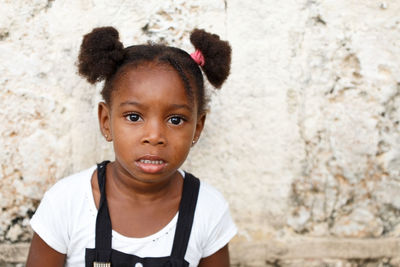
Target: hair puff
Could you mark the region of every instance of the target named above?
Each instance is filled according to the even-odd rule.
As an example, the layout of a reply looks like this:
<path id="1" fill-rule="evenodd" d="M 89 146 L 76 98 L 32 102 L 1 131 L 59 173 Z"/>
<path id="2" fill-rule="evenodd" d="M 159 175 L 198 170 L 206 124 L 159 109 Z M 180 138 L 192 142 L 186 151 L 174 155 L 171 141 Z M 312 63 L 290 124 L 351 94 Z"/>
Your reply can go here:
<path id="1" fill-rule="evenodd" d="M 87 79 L 91 84 L 108 78 L 112 76 L 124 58 L 123 45 L 119 40 L 119 33 L 114 27 L 101 27 L 94 29 L 89 33 L 84 36 L 80 49 L 78 60 L 78 67 L 79 73 Z"/>
<path id="2" fill-rule="evenodd" d="M 200 29 L 195 29 L 190 36 L 190 40 L 194 47 L 202 52 L 205 60 L 205 64 L 202 68 L 208 79 L 211 84 L 219 89 L 227 78 L 230 72 L 231 58 L 231 47 L 227 41 L 220 40 L 219 36 L 215 34 L 212 34 Z"/>

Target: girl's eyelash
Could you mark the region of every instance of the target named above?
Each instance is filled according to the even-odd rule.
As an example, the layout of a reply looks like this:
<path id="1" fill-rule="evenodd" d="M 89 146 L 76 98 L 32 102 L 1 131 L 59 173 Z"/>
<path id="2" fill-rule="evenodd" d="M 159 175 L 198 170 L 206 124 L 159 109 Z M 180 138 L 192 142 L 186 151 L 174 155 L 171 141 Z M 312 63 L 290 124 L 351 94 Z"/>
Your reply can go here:
<path id="1" fill-rule="evenodd" d="M 169 119 L 174 118 L 179 118 L 183 120 L 184 121 L 188 121 L 188 120 L 185 116 L 179 115 L 173 115 L 169 117 Z"/>
<path id="2" fill-rule="evenodd" d="M 129 113 L 123 114 L 123 117 L 127 119 L 127 120 L 132 122 L 136 122 L 140 120 L 143 120 L 142 116 L 140 114 L 132 112 L 133 113 Z M 169 121 L 174 118 L 178 118 L 184 122 L 187 122 L 188 120 L 185 116 L 181 115 L 170 115 L 167 120 Z M 135 116 L 136 121 L 128 116 L 130 116 Z M 179 125 L 181 124 L 180 122 Z M 176 125 L 178 125 L 177 123 Z"/>
<path id="3" fill-rule="evenodd" d="M 172 124 L 176 125 L 180 125 L 184 122 L 188 122 L 187 121 L 186 117 L 185 117 L 181 115 L 173 115 L 169 117 L 168 120 L 169 121 L 174 118 L 177 118 L 181 120 L 182 121 L 180 121 L 176 124 L 171 121 Z"/>
<path id="4" fill-rule="evenodd" d="M 140 120 L 141 119 L 142 119 L 141 115 L 137 113 L 128 113 L 123 115 L 128 121 L 135 122 Z M 137 116 L 137 120 L 132 120 L 128 117 L 131 116 Z"/>

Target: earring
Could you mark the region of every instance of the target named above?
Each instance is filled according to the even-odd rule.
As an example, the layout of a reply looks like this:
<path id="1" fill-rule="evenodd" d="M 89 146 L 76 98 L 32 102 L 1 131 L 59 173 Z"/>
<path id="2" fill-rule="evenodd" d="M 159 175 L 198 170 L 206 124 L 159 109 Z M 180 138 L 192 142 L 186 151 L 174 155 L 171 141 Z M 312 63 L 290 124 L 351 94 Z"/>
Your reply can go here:
<path id="1" fill-rule="evenodd" d="M 193 140 L 192 143 L 193 146 L 197 141 L 198 140 Z"/>
<path id="2" fill-rule="evenodd" d="M 108 136 L 106 133 L 104 136 L 107 140 Z"/>

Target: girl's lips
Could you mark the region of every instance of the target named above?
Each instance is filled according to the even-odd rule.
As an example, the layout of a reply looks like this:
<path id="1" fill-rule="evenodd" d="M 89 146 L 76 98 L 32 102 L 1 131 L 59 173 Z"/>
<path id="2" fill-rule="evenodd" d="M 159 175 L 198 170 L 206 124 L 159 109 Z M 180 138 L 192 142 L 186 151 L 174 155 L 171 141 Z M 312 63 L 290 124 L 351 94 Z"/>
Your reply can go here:
<path id="1" fill-rule="evenodd" d="M 139 159 L 135 162 L 136 164 L 142 172 L 147 173 L 157 173 L 161 171 L 166 167 L 167 163 L 162 159 L 160 157 L 148 155 L 149 156 L 145 156 Z"/>

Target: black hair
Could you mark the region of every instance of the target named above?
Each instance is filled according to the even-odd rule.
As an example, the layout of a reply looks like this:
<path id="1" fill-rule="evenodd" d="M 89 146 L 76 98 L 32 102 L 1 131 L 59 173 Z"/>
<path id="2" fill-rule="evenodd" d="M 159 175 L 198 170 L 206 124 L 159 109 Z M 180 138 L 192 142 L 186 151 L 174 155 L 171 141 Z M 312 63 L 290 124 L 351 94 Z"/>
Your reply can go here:
<path id="1" fill-rule="evenodd" d="M 205 96 L 203 76 L 199 66 L 188 53 L 178 48 L 159 44 L 135 45 L 124 48 L 122 43 L 119 40 L 119 33 L 114 27 L 100 27 L 85 35 L 82 42 L 78 59 L 78 65 L 79 73 L 87 79 L 92 84 L 100 81 L 105 80 L 105 83 L 101 93 L 103 98 L 107 103 L 111 103 L 111 99 L 114 82 L 127 67 L 136 67 L 142 64 L 149 63 L 158 63 L 170 65 L 176 70 L 183 82 L 188 98 L 197 100 L 199 114 L 204 112 L 207 100 Z M 211 84 L 216 88 L 220 88 L 229 75 L 231 59 L 231 48 L 228 42 L 220 40 L 218 35 L 208 33 L 203 30 L 195 29 L 191 34 L 190 39 L 195 48 L 200 51 L 204 57 L 205 64 L 201 67 Z"/>

